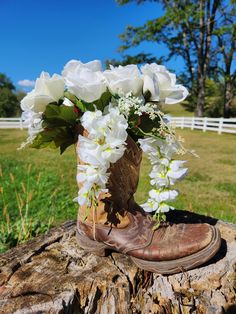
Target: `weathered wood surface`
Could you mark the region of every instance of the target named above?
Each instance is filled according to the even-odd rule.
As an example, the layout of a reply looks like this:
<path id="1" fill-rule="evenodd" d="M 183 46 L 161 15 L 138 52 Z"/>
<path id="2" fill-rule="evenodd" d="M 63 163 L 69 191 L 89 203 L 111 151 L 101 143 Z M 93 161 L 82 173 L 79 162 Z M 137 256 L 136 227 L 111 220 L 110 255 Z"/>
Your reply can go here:
<path id="1" fill-rule="evenodd" d="M 122 314 L 131 313 L 208 313 L 216 314 L 221 313 L 236 313 L 235 279 L 236 246 L 235 239 L 236 225 L 229 224 L 206 217 L 186 212 L 179 212 L 177 219 L 175 214 L 175 220 L 182 221 L 189 219 L 193 222 L 204 221 L 217 225 L 221 231 L 223 240 L 221 250 L 211 262 L 201 267 L 187 272 L 169 276 L 164 276 L 142 271 L 133 264 L 128 257 L 118 253 L 114 253 L 108 257 L 99 257 L 86 253 L 77 246 L 75 235 L 75 222 L 67 222 L 59 228 L 52 229 L 47 235 L 39 237 L 27 243 L 0 255 L 0 314 L 15 313 L 19 314 L 28 313 L 100 313 L 105 314 L 118 313 Z"/>

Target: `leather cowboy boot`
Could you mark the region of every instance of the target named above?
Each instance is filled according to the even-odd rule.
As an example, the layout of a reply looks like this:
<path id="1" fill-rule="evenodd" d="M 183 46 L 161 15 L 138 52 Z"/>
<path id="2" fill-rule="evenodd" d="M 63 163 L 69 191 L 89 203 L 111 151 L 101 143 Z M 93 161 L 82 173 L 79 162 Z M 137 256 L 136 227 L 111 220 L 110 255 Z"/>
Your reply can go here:
<path id="1" fill-rule="evenodd" d="M 106 252 L 111 250 L 127 254 L 142 269 L 163 274 L 171 274 L 194 268 L 204 263 L 212 258 L 219 249 L 221 242 L 221 238 L 218 229 L 213 226 L 206 224 L 186 224 L 182 223 L 170 225 L 161 225 L 157 230 L 153 230 L 154 222 L 151 215 L 144 212 L 141 207 L 135 203 L 133 196 L 137 189 L 142 152 L 129 136 L 127 142 L 127 148 L 122 158 L 109 168 L 110 175 L 107 188 L 109 192 L 101 195 L 96 209 L 91 208 L 88 215 L 86 207 L 81 207 L 79 211 L 77 227 L 77 237 L 79 245 L 87 251 L 101 256 L 105 256 Z M 86 219 L 83 218 L 87 215 Z"/>

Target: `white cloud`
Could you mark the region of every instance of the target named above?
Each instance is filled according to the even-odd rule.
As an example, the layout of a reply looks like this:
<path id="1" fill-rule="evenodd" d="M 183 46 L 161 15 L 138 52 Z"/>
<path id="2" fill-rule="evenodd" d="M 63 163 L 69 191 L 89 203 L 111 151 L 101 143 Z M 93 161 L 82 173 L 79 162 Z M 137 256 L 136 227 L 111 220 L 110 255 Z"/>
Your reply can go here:
<path id="1" fill-rule="evenodd" d="M 18 85 L 24 87 L 34 87 L 35 85 L 35 81 L 26 79 L 18 81 Z"/>

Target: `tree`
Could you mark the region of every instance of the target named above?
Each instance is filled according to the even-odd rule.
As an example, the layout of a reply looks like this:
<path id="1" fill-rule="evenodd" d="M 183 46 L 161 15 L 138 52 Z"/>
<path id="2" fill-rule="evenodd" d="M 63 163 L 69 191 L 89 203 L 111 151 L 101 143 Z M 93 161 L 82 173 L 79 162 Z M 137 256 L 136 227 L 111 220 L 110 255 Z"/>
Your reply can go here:
<path id="1" fill-rule="evenodd" d="M 219 66 L 221 76 L 223 77 L 224 85 L 224 117 L 229 118 L 232 113 L 232 103 L 234 95 L 234 86 L 236 79 L 236 70 L 233 66 L 233 62 L 236 57 L 236 6 L 232 7 L 226 9 L 222 11 L 221 16 L 221 22 L 217 29 L 216 29 L 214 33 L 217 38 L 219 47 L 218 51 L 222 58 L 222 62 Z"/>
<path id="2" fill-rule="evenodd" d="M 162 61 L 163 57 L 158 59 L 154 57 L 149 53 L 140 53 L 134 56 L 128 55 L 127 54 L 123 56 L 122 60 L 120 61 L 113 59 L 106 60 L 106 66 L 108 69 L 109 65 L 117 66 L 121 65 L 124 66 L 130 64 L 136 64 L 141 65 L 145 63 L 151 63 L 155 62 L 158 63 L 162 63 L 163 59 Z"/>
<path id="3" fill-rule="evenodd" d="M 15 93 L 15 87 L 9 78 L 4 74 L 0 73 L 0 116 L 3 117 L 8 117 L 15 116 L 17 112 L 19 109 L 19 102 Z"/>
<path id="4" fill-rule="evenodd" d="M 195 112 L 197 116 L 203 116 L 205 96 L 205 85 L 207 76 L 210 75 L 212 59 L 211 56 L 212 38 L 219 9 L 222 8 L 222 0 L 202 0 L 198 1 L 190 0 L 183 0 L 179 1 L 171 0 L 153 0 L 162 4 L 164 11 L 163 16 L 157 18 L 146 22 L 144 25 L 137 27 L 128 26 L 125 31 L 120 37 L 124 44 L 119 50 L 123 51 L 144 41 L 148 41 L 165 44 L 169 50 L 169 55 L 164 59 L 167 61 L 174 57 L 179 56 L 185 61 L 185 79 L 189 81 L 189 87 L 191 92 L 192 98 L 195 98 L 197 102 Z M 117 0 L 118 3 L 122 5 L 133 1 L 131 0 Z M 149 1 L 150 0 L 132 0 L 139 4 Z"/>

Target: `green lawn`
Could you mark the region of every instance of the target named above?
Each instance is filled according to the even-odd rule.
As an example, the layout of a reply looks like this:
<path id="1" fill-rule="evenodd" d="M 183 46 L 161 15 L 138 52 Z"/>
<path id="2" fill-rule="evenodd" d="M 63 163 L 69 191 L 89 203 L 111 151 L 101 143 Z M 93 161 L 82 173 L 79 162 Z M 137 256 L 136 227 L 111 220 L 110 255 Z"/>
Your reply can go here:
<path id="1" fill-rule="evenodd" d="M 162 109 L 165 113 L 170 115 L 174 117 L 192 117 L 194 116 L 194 112 L 191 112 L 186 109 L 187 108 L 180 104 L 182 103 L 178 103 L 178 104 L 171 105 L 167 105 L 165 104 Z"/>
<path id="2" fill-rule="evenodd" d="M 57 225 L 63 221 L 76 218 L 77 204 L 73 202 L 73 198 L 77 196 L 77 188 L 75 180 L 76 168 L 76 160 L 74 146 L 60 156 L 58 151 L 46 149 L 42 150 L 26 149 L 20 151 L 16 149 L 26 137 L 26 131 L 16 130 L 0 130 L 0 202 L 1 228 L 4 239 L 0 238 L 0 242 L 8 242 L 6 227 L 15 223 L 18 231 L 26 216 L 29 224 L 32 228 L 31 236 L 47 229 L 49 225 Z M 189 174 L 183 181 L 176 184 L 180 194 L 178 199 L 174 204 L 176 208 L 189 210 L 216 217 L 227 221 L 236 222 L 236 135 L 209 133 L 204 133 L 200 131 L 180 130 L 177 133 L 185 138 L 185 146 L 196 151 L 201 158 L 194 157 L 189 154 L 182 158 L 188 160 Z M 136 197 L 139 202 L 145 201 L 149 187 L 148 173 L 149 165 L 144 157 L 142 168 L 140 182 Z"/>

